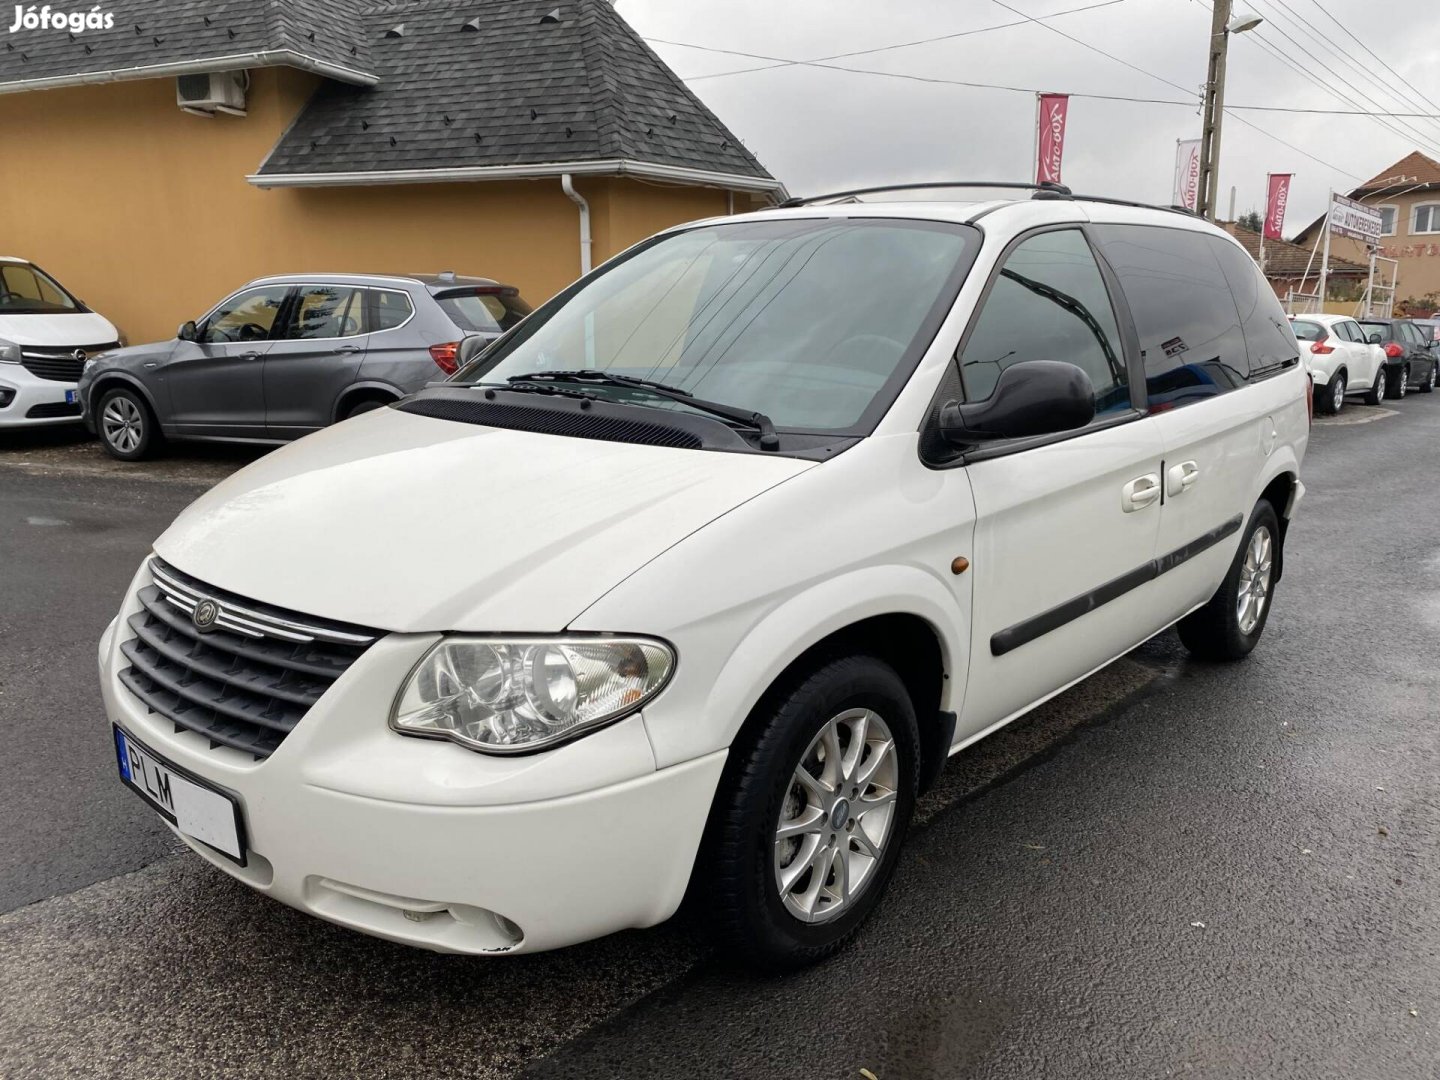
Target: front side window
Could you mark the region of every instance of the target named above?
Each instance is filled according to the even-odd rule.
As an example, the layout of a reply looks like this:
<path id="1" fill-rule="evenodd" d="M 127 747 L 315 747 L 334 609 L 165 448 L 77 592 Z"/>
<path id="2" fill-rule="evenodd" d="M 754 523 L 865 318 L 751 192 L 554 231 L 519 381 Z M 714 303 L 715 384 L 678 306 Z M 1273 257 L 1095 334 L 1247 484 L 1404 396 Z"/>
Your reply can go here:
<path id="1" fill-rule="evenodd" d="M 1420 204 L 1413 208 L 1411 233 L 1427 233 L 1440 232 L 1440 204 Z"/>
<path id="2" fill-rule="evenodd" d="M 30 264 L 0 262 L 0 314 L 42 314 L 80 311 L 80 306 L 58 283 Z"/>
<path id="3" fill-rule="evenodd" d="M 1126 365 L 1111 303 L 1103 278 L 1083 234 L 1075 228 L 1041 233 L 1024 240 L 1010 252 L 996 277 L 959 355 L 966 400 L 973 402 L 989 399 L 1004 368 L 1029 361 L 1052 360 L 1075 364 L 1087 373 L 1095 390 L 1097 414 L 1130 408 Z"/>
<path id="4" fill-rule="evenodd" d="M 301 340 L 352 337 L 364 333 L 363 289 L 339 285 L 306 285 L 299 288 L 288 329 L 283 336 L 287 339 Z"/>
<path id="5" fill-rule="evenodd" d="M 245 291 L 226 301 L 207 318 L 198 340 L 209 343 L 250 342 L 268 339 L 291 287 L 287 285 L 276 285 Z"/>
<path id="6" fill-rule="evenodd" d="M 953 300 L 976 245 L 976 232 L 968 226 L 881 218 L 816 217 L 729 222 L 662 236 L 551 301 L 525 320 L 496 350 L 460 372 L 454 381 L 498 383 L 525 373 L 584 369 L 657 381 L 704 399 L 767 414 L 780 431 L 862 435 L 874 425 L 911 372 Z M 587 389 L 608 400 L 685 411 L 686 406 L 635 390 L 587 382 Z"/>
<path id="7" fill-rule="evenodd" d="M 1235 297 L 1206 234 L 1191 230 L 1143 225 L 1107 225 L 1091 227 L 1104 256 L 1114 269 L 1130 307 L 1140 340 L 1151 412 L 1191 405 L 1242 386 L 1249 377 L 1250 363 Z M 1271 293 L 1268 302 L 1253 285 L 1250 306 L 1261 324 L 1278 317 L 1281 342 L 1288 338 L 1291 357 L 1298 355 L 1284 315 Z M 1278 351 L 1273 342 L 1260 345 L 1266 355 Z"/>

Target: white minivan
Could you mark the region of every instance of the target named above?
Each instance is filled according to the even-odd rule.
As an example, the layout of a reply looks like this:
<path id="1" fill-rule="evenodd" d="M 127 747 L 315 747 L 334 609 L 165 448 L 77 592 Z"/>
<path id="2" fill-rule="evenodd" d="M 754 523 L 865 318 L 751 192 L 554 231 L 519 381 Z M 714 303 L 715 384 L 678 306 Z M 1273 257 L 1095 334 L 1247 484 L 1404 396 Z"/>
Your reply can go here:
<path id="1" fill-rule="evenodd" d="M 43 270 L 24 259 L 0 255 L 0 430 L 58 423 L 79 423 L 82 409 L 76 394 L 76 384 L 89 356 L 120 347 L 124 342 L 113 324 L 80 301 Z"/>
<path id="2" fill-rule="evenodd" d="M 669 918 L 689 889 L 733 954 L 776 968 L 812 962 L 840 947 L 874 909 L 890 879 L 915 802 L 948 758 L 1174 623 L 1192 653 L 1214 660 L 1244 657 L 1265 629 L 1309 432 L 1307 376 L 1286 317 L 1247 253 L 1219 229 L 1186 213 L 1087 199 L 1051 186 L 1021 197 L 968 202 L 818 202 L 679 226 L 638 245 L 571 285 L 442 384 L 299 441 L 252 464 L 195 501 L 154 544 L 98 648 L 103 692 L 121 776 L 198 854 L 261 892 L 320 917 L 379 937 L 442 951 L 488 955 L 548 949 Z"/>

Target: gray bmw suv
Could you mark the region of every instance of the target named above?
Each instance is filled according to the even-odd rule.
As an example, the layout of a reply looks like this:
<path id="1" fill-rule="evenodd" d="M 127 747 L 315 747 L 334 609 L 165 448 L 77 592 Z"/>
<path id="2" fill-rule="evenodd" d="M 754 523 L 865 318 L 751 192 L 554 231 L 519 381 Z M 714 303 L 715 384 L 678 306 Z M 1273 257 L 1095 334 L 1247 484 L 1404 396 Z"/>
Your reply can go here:
<path id="1" fill-rule="evenodd" d="M 197 320 L 182 324 L 173 340 L 115 350 L 98 355 L 86 366 L 77 386 L 84 420 L 112 456 L 134 461 L 152 454 L 164 438 L 273 442 L 288 441 L 355 414 L 387 404 L 455 372 L 464 342 L 467 356 L 520 321 L 531 310 L 515 289 L 492 280 L 445 273 L 424 276 L 300 275 L 262 278 L 245 285 Z"/>

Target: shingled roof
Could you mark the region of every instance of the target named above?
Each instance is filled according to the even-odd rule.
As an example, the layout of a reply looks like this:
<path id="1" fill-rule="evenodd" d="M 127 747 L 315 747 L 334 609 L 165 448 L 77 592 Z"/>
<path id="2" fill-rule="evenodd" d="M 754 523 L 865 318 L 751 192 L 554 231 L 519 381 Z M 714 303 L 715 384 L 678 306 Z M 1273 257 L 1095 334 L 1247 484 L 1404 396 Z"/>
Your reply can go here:
<path id="1" fill-rule="evenodd" d="M 1351 195 L 1405 188 L 1413 189 L 1440 185 L 1440 163 L 1422 153 L 1415 151 L 1352 191 Z"/>
<path id="2" fill-rule="evenodd" d="M 382 7 L 371 7 L 363 18 L 363 33 L 379 84 L 366 88 L 324 83 L 250 181 L 262 186 L 403 182 L 537 174 L 535 166 L 567 165 L 574 173 L 611 173 L 712 182 L 737 189 L 778 190 L 780 186 L 732 132 L 695 96 L 605 0 L 394 0 Z"/>
<path id="3" fill-rule="evenodd" d="M 363 86 L 375 82 L 361 15 L 368 5 L 364 0 L 106 0 L 97 14 L 113 14 L 112 27 L 72 31 L 51 25 L 8 33 L 0 58 L 0 93 L 44 89 L 81 83 L 164 77 L 191 72 L 230 70 L 284 65 L 313 71 L 329 78 Z M 78 2 L 52 5 L 56 9 L 87 15 L 93 6 Z"/>
<path id="4" fill-rule="evenodd" d="M 1318 277 L 1320 264 L 1319 255 L 1312 256 L 1311 248 L 1280 240 L 1266 240 L 1264 246 L 1264 268 L 1267 277 L 1288 279 L 1303 277 L 1307 272 Z M 1224 222 L 1220 226 L 1243 245 L 1253 259 L 1259 262 L 1261 234 L 1232 222 Z M 1328 274 L 1333 277 L 1351 277 L 1368 276 L 1368 267 L 1331 255 L 1328 266 Z"/>

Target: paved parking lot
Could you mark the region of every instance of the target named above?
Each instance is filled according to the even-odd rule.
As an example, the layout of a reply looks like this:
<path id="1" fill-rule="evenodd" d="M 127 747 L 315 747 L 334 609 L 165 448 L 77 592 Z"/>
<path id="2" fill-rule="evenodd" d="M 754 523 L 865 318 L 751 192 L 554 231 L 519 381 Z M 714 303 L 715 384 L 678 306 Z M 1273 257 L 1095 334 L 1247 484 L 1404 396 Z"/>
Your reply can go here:
<path id="1" fill-rule="evenodd" d="M 94 674 L 94 644 L 149 542 L 190 499 L 261 451 L 189 447 L 157 465 L 118 466 L 72 435 L 0 439 L 0 761 L 0 1077 L 731 1077 L 1049 1077 L 1420 1077 L 1440 1074 L 1440 794 L 1440 676 L 1440 510 L 1422 479 L 1440 444 L 1440 397 L 1430 395 L 1318 421 L 1304 475 L 1308 490 L 1264 644 L 1248 662 L 1228 668 L 1189 663 L 1167 634 L 955 760 L 928 799 L 880 916 L 848 953 L 812 972 L 770 981 L 735 972 L 712 954 L 691 918 L 554 954 L 489 961 L 435 956 L 362 937 L 302 916 L 254 894 L 186 854 L 116 779 Z"/>

